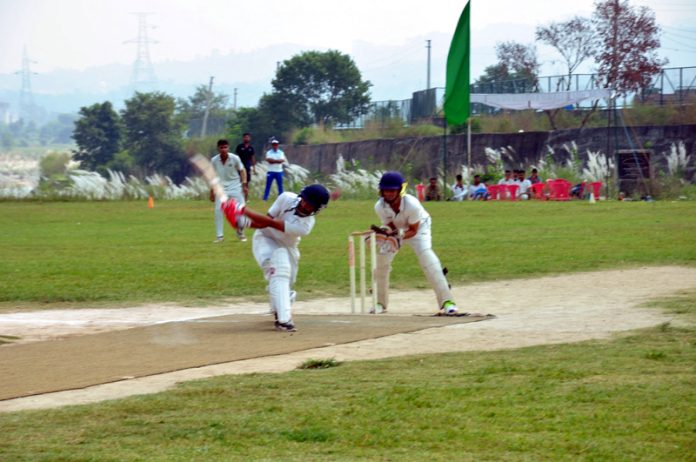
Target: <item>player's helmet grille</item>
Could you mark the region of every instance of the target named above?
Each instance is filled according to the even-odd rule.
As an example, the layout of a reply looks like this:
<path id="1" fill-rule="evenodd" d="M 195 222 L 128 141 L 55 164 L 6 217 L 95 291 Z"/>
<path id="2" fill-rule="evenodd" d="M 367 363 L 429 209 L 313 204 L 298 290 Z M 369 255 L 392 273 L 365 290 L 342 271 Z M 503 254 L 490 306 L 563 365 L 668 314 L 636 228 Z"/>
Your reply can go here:
<path id="1" fill-rule="evenodd" d="M 326 207 L 330 198 L 329 190 L 321 184 L 313 184 L 303 188 L 298 195 L 314 207 L 314 214 Z"/>
<path id="2" fill-rule="evenodd" d="M 403 177 L 400 172 L 394 171 L 390 171 L 383 174 L 379 182 L 379 190 L 401 190 L 405 181 Z"/>

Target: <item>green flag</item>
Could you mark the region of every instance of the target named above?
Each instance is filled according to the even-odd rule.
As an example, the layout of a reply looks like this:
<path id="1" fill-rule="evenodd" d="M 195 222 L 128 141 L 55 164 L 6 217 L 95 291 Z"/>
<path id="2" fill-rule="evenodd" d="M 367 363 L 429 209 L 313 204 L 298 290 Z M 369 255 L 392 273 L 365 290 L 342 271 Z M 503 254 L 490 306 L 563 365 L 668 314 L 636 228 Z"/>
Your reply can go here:
<path id="1" fill-rule="evenodd" d="M 449 50 L 447 62 L 446 84 L 444 110 L 447 122 L 451 125 L 461 125 L 466 122 L 470 114 L 470 0 L 466 5 L 457 25 Z"/>

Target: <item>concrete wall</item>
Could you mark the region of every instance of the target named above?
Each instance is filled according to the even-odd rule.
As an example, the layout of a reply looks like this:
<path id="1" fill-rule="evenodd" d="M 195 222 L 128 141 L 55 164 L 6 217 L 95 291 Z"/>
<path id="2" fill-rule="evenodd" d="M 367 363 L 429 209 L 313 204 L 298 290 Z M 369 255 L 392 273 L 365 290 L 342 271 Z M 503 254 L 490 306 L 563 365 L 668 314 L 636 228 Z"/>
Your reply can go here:
<path id="1" fill-rule="evenodd" d="M 653 149 L 658 168 L 666 165 L 665 156 L 669 153 L 672 143 L 684 142 L 688 153 L 692 155 L 691 175 L 694 169 L 693 164 L 696 160 L 696 125 L 667 126 L 617 127 L 610 130 L 603 128 L 560 130 L 552 132 L 532 132 L 501 134 L 472 134 L 472 164 L 486 165 L 490 163 L 485 153 L 485 148 L 499 149 L 504 147 L 513 154 L 508 158 L 503 158 L 506 166 L 511 168 L 530 167 L 547 154 L 549 146 L 553 150 L 555 162 L 563 162 L 569 158 L 569 153 L 562 147 L 575 141 L 581 159 L 586 162 L 587 150 L 607 152 L 607 136 L 611 134 L 610 152 L 620 149 L 643 148 Z M 420 178 L 435 176 L 442 165 L 443 136 L 372 140 L 346 143 L 296 146 L 286 144 L 283 148 L 290 162 L 299 164 L 313 172 L 326 174 L 335 173 L 337 159 L 340 153 L 346 161 L 356 161 L 365 169 L 402 170 L 408 176 Z M 459 172 L 462 165 L 466 165 L 466 134 L 447 136 L 448 156 L 447 170 L 449 175 Z"/>

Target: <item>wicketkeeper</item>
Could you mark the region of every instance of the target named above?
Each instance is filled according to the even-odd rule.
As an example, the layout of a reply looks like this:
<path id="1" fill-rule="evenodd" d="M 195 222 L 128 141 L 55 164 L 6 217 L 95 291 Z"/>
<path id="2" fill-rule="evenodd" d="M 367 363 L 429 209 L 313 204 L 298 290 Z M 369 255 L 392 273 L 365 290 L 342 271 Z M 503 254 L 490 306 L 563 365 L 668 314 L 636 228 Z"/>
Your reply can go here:
<path id="1" fill-rule="evenodd" d="M 375 278 L 377 283 L 378 293 L 378 306 L 373 311 L 377 313 L 386 312 L 388 304 L 389 279 L 393 260 L 402 243 L 408 244 L 417 255 L 420 266 L 435 292 L 441 314 L 456 315 L 457 309 L 439 259 L 432 249 L 431 218 L 416 197 L 405 193 L 405 182 L 403 176 L 398 172 L 393 171 L 384 173 L 379 181 L 380 198 L 375 205 L 375 211 L 383 226 L 372 228 L 377 232 L 378 244 L 378 252 Z"/>
<path id="2" fill-rule="evenodd" d="M 316 214 L 328 205 L 330 192 L 321 184 L 313 184 L 302 189 L 299 194 L 285 192 L 276 199 L 266 215 L 251 210 L 231 199 L 221 207 L 234 229 L 241 230 L 247 227 L 257 228 L 253 237 L 252 247 L 254 256 L 268 282 L 271 310 L 276 316 L 275 326 L 277 330 L 288 332 L 296 331 L 291 312 L 291 289 L 296 279 L 300 254 L 298 248 L 301 238 L 308 235 L 314 226 Z"/>

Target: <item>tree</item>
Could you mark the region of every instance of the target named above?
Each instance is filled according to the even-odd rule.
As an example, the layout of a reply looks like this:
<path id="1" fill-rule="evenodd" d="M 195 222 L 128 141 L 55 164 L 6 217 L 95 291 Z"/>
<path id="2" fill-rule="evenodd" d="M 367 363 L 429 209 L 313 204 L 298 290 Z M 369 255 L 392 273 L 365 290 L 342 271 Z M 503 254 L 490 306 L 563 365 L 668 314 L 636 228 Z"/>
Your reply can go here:
<path id="1" fill-rule="evenodd" d="M 536 49 L 533 45 L 526 45 L 511 41 L 496 44 L 496 54 L 500 63 L 517 79 L 525 79 L 532 87 L 537 85 L 540 65 L 537 58 Z"/>
<path id="2" fill-rule="evenodd" d="M 496 54 L 498 61 L 495 65 L 486 67 L 483 75 L 478 78 L 474 85 L 489 85 L 490 93 L 519 93 L 532 91 L 536 86 L 538 81 L 539 65 L 535 47 L 531 45 L 526 45 L 511 41 L 496 44 Z"/>
<path id="3" fill-rule="evenodd" d="M 75 122 L 72 136 L 79 148 L 73 151 L 75 160 L 80 161 L 83 168 L 95 171 L 109 163 L 120 148 L 122 129 L 118 114 L 114 111 L 110 102 L 100 103 L 87 107 L 82 107 L 79 112 L 79 118 Z"/>
<path id="4" fill-rule="evenodd" d="M 41 144 L 56 143 L 66 144 L 71 142 L 72 137 L 75 127 L 77 116 L 73 114 L 58 114 L 56 118 L 42 126 L 39 135 Z"/>
<path id="5" fill-rule="evenodd" d="M 659 34 L 660 30 L 655 21 L 655 14 L 647 7 L 634 8 L 625 0 L 606 0 L 597 2 L 592 19 L 596 30 L 598 74 L 606 87 L 614 89 L 620 94 L 642 90 L 650 84 L 652 77 L 660 72 L 661 67 L 667 63 L 666 59 L 660 59 L 657 55 L 657 50 L 660 46 Z"/>
<path id="6" fill-rule="evenodd" d="M 584 62 L 595 54 L 596 42 L 592 23 L 590 19 L 577 16 L 567 21 L 558 23 L 554 22 L 546 26 L 538 26 L 536 32 L 536 39 L 556 49 L 562 57 L 566 65 L 567 71 L 564 90 L 569 92 L 572 82 L 572 73 Z M 545 112 L 549 119 L 552 129 L 556 130 L 555 118 L 560 109 Z M 556 90 L 560 90 L 563 81 L 559 80 Z"/>
<path id="7" fill-rule="evenodd" d="M 157 173 L 168 175 L 177 183 L 183 181 L 190 169 L 182 148 L 182 125 L 175 117 L 175 111 L 176 103 L 174 97 L 160 92 L 144 93 L 136 92 L 133 97 L 125 101 L 125 108 L 121 113 L 125 131 L 125 146 L 141 173 L 146 175 Z"/>
<path id="8" fill-rule="evenodd" d="M 536 30 L 536 40 L 544 43 L 556 49 L 562 57 L 567 69 L 567 73 L 568 79 L 565 86 L 566 91 L 570 90 L 571 86 L 571 76 L 576 69 L 585 61 L 594 55 L 596 46 L 596 42 L 591 20 L 587 18 L 577 16 L 567 21 L 558 23 L 554 22 L 546 26 L 539 26 Z"/>
<path id="9" fill-rule="evenodd" d="M 208 98 L 210 99 L 210 105 L 206 133 L 211 134 L 222 133 L 228 120 L 231 116 L 231 112 L 227 107 L 229 96 L 222 94 L 217 94 L 204 85 L 200 85 L 196 89 L 195 93 L 187 99 L 177 99 L 177 110 L 183 123 L 188 126 L 187 132 L 187 136 L 200 136 Z"/>
<path id="10" fill-rule="evenodd" d="M 369 88 L 372 84 L 368 81 L 363 81 L 359 70 L 350 57 L 338 51 L 332 50 L 325 52 L 311 51 L 303 53 L 283 62 L 272 81 L 273 91 L 264 102 L 271 105 L 275 111 L 286 111 L 293 126 L 305 126 L 311 123 L 323 124 L 329 126 L 335 123 L 346 123 L 367 112 L 370 103 Z"/>

